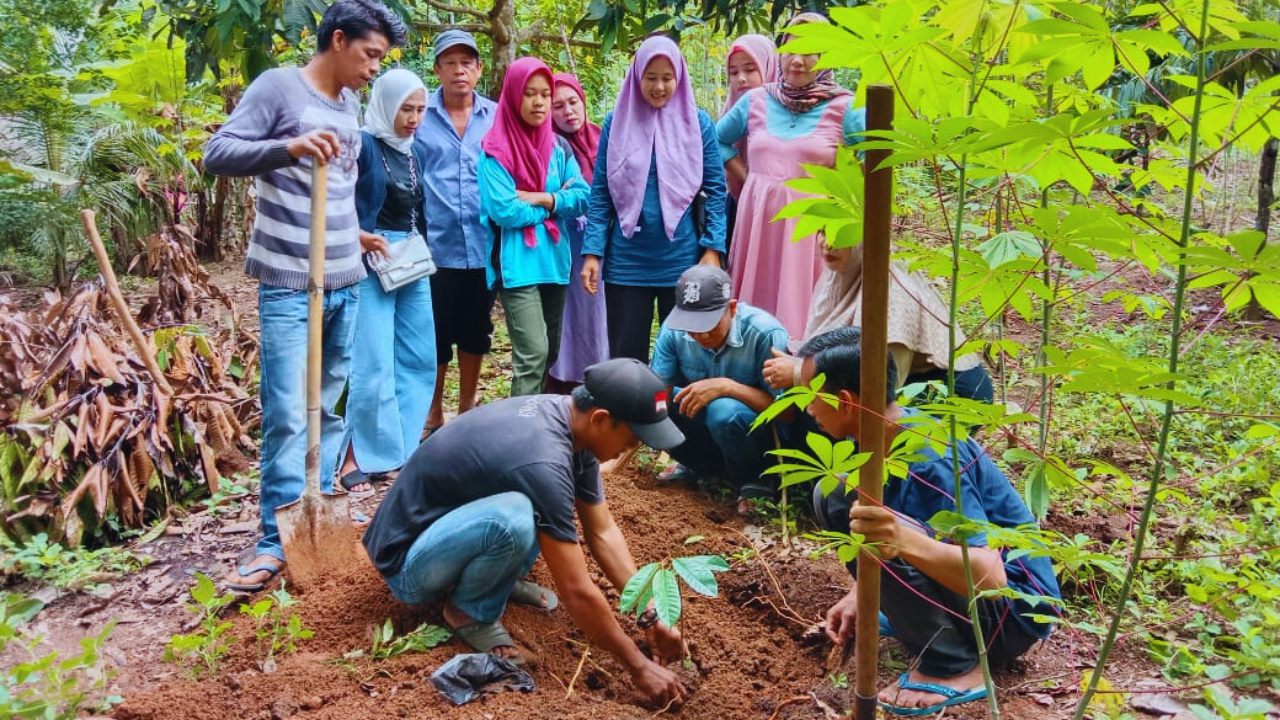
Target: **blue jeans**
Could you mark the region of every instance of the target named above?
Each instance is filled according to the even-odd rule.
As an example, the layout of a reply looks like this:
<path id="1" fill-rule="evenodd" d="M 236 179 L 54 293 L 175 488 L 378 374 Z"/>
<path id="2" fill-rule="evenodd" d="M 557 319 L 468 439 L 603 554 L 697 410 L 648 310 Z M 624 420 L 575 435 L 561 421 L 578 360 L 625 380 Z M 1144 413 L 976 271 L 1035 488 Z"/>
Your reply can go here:
<path id="1" fill-rule="evenodd" d="M 773 432 L 767 424 L 753 431 L 749 428 L 759 414 L 737 399 L 722 397 L 712 401 L 693 418 L 686 416 L 673 404 L 669 404 L 669 416 L 686 436 L 685 442 L 668 451 L 671 457 L 700 475 L 722 475 L 738 492 L 740 497 L 773 499 L 779 480 L 762 478 L 762 474 L 772 461 L 766 453 L 775 447 Z M 681 388 L 672 388 L 673 398 Z"/>
<path id="2" fill-rule="evenodd" d="M 368 474 L 399 469 L 418 446 L 434 390 L 437 372 L 434 318 L 430 280 L 422 278 L 389 293 L 383 292 L 376 275 L 370 274 L 361 284 L 360 297 L 346 411 L 347 440 L 353 445 L 357 467 Z M 391 244 L 407 240 L 408 233 L 378 230 Z"/>
<path id="3" fill-rule="evenodd" d="M 308 300 L 306 291 L 262 285 L 259 291 L 262 426 L 260 508 L 262 534 L 256 552 L 284 559 L 274 510 L 301 497 L 305 483 L 306 423 L 306 399 L 305 390 Z M 324 292 L 323 319 L 321 421 L 322 444 L 320 478 L 323 491 L 332 492 L 334 475 L 343 433 L 343 419 L 333 411 L 347 381 L 360 294 L 359 285 Z"/>
<path id="4" fill-rule="evenodd" d="M 517 581 L 528 573 L 537 558 L 539 550 L 532 503 L 526 495 L 516 492 L 506 492 L 480 499 L 454 509 L 429 526 L 410 547 L 401 570 L 386 581 L 392 593 L 401 602 L 413 604 L 449 599 L 452 604 L 478 622 L 491 624 L 501 617 Z"/>

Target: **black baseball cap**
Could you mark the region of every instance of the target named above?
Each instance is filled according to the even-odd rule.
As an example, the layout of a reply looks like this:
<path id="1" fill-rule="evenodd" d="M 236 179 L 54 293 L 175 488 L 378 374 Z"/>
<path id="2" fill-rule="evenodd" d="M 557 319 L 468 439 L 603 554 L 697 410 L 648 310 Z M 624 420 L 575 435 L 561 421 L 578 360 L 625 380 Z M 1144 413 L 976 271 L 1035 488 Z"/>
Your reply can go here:
<path id="1" fill-rule="evenodd" d="M 707 333 L 719 323 L 732 297 L 732 282 L 730 276 L 722 269 L 708 265 L 695 265 L 681 274 L 676 287 L 676 304 L 665 321 L 668 328 L 697 333 Z"/>
<path id="2" fill-rule="evenodd" d="M 596 406 L 609 412 L 610 416 L 626 423 L 643 443 L 655 449 L 664 450 L 679 446 L 686 438 L 667 415 L 668 391 L 666 385 L 647 365 L 633 358 L 617 358 L 592 365 L 584 371 L 584 387 L 593 396 Z"/>

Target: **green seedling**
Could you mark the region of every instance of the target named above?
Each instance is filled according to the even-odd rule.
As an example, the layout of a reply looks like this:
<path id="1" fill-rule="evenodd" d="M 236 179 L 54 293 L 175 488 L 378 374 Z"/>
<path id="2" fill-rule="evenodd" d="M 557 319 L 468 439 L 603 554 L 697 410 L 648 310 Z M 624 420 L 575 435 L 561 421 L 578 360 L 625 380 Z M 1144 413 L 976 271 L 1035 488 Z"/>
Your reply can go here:
<path id="1" fill-rule="evenodd" d="M 288 593 L 282 580 L 281 586 L 267 597 L 252 604 L 241 605 L 240 612 L 252 618 L 255 623 L 255 634 L 263 660 L 259 665 L 265 670 L 275 668 L 275 657 L 277 653 L 291 653 L 296 651 L 298 641 L 309 639 L 314 635 L 313 631 L 302 626 L 300 615 L 288 610 L 298 602 Z"/>
<path id="2" fill-rule="evenodd" d="M 0 654 L 15 660 L 0 675 L 0 716 L 10 718 L 27 718 L 33 720 L 69 720 L 80 716 L 82 710 L 95 710 L 104 713 L 123 700 L 118 696 L 107 696 L 97 703 L 89 702 L 90 696 L 104 690 L 114 673 L 100 666 L 100 649 L 116 625 L 113 619 L 96 635 L 81 639 L 81 653 L 62 660 L 57 650 L 43 655 L 39 650 L 44 636 L 32 636 L 24 626 L 44 607 L 42 602 L 9 593 L 0 594 Z M 10 655 L 11 646 L 17 650 Z"/>
<path id="3" fill-rule="evenodd" d="M 58 543 L 51 543 L 45 533 L 39 533 L 20 546 L 0 533 L 0 574 L 16 574 L 26 578 L 46 583 L 60 590 L 92 590 L 103 580 L 134 571 L 152 562 L 149 557 L 139 556 L 120 548 L 109 547 L 91 551 L 80 548 L 67 548 Z"/>
<path id="4" fill-rule="evenodd" d="M 185 607 L 200 618 L 198 629 L 193 633 L 173 635 L 167 644 L 164 657 L 166 661 L 188 664 L 191 676 L 195 677 L 204 672 L 215 673 L 221 660 L 230 649 L 231 643 L 225 636 L 232 626 L 231 622 L 221 621 L 220 612 L 234 600 L 232 593 L 217 595 L 214 583 L 209 577 L 201 573 L 196 573 L 196 585 L 190 592 L 193 601 Z"/>
<path id="5" fill-rule="evenodd" d="M 654 603 L 660 621 L 669 627 L 676 627 L 682 612 L 682 600 L 677 577 L 697 593 L 710 597 L 718 596 L 718 585 L 714 573 L 728 570 L 730 566 L 723 557 L 716 555 L 704 555 L 678 558 L 668 558 L 658 563 L 651 563 L 644 566 L 628 581 L 622 591 L 620 599 L 620 610 L 624 613 L 634 613 L 638 616 L 646 610 L 650 601 Z"/>
<path id="6" fill-rule="evenodd" d="M 439 645 L 448 640 L 452 633 L 448 630 L 440 626 L 424 623 L 409 633 L 396 637 L 392 621 L 388 618 L 381 626 L 374 626 L 372 646 L 367 656 L 374 660 L 384 660 L 408 652 L 422 652 Z M 366 652 L 360 648 L 344 655 L 344 659 L 350 661 L 366 656 Z"/>

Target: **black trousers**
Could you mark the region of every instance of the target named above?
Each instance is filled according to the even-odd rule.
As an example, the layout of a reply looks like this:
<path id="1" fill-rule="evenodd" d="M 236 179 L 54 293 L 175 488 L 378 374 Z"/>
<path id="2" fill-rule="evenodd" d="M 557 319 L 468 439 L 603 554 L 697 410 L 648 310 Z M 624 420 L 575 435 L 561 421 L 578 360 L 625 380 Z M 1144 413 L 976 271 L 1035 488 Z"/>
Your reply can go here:
<path id="1" fill-rule="evenodd" d="M 675 306 L 675 287 L 655 287 L 622 285 L 610 283 L 606 285 L 606 309 L 610 358 L 628 357 L 637 359 L 647 364 L 650 359 L 651 336 L 654 320 L 655 301 L 657 306 L 657 320 L 660 325 Z"/>
<path id="2" fill-rule="evenodd" d="M 888 618 L 896 635 L 913 658 L 919 658 L 919 671 L 932 677 L 949 678 L 968 672 L 978 663 L 978 650 L 969 616 L 967 598 L 946 588 L 903 560 L 896 559 L 884 562 L 885 570 L 881 579 L 881 610 Z M 1007 662 L 1023 654 L 1039 639 L 1018 622 L 1013 601 L 1008 599 L 982 599 L 977 602 L 984 638 L 988 645 L 988 659 L 993 665 Z M 813 498 L 815 517 L 825 530 L 840 532 L 849 532 L 849 510 L 857 492 L 855 487 L 848 495 L 841 486 L 825 497 L 815 486 Z M 856 579 L 856 559 L 846 566 Z"/>

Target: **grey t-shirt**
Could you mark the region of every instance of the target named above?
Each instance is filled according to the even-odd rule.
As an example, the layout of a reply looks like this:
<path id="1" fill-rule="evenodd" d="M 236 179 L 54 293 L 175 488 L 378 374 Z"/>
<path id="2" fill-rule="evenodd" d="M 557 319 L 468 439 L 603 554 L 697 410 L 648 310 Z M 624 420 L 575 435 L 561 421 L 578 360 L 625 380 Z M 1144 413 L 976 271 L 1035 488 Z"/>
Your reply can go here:
<path id="1" fill-rule="evenodd" d="M 304 290 L 308 280 L 310 222 L 311 158 L 295 161 L 286 150 L 289 140 L 315 130 L 328 130 L 339 136 L 340 154 L 329 163 L 326 200 L 325 288 L 337 290 L 365 278 L 358 235 L 359 230 L 355 204 L 355 188 L 361 144 L 358 97 L 346 88 L 337 101 L 323 95 L 309 84 L 298 68 L 274 68 L 263 73 L 251 83 L 237 107 L 205 147 L 205 168 L 217 175 L 256 176 L 257 211 L 245 265 L 247 273 L 268 285 Z"/>
<path id="2" fill-rule="evenodd" d="M 450 511 L 475 500 L 510 491 L 524 493 L 533 505 L 537 530 L 559 541 L 576 542 L 575 499 L 590 504 L 603 503 L 604 495 L 597 459 L 588 451 L 574 452 L 570 424 L 570 397 L 540 394 L 510 399 L 480 406 L 447 423 L 413 453 L 385 498 L 362 539 L 376 567 L 387 578 L 400 572 L 409 548 L 425 530 Z"/>

